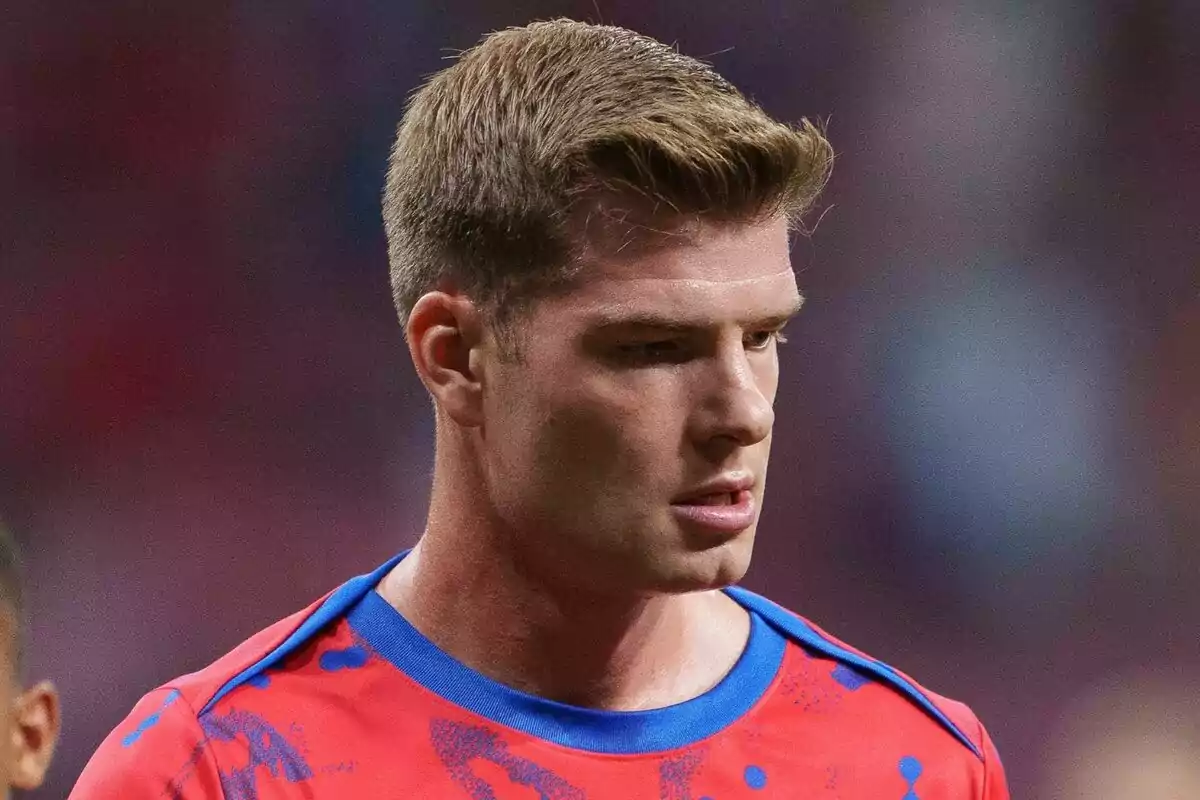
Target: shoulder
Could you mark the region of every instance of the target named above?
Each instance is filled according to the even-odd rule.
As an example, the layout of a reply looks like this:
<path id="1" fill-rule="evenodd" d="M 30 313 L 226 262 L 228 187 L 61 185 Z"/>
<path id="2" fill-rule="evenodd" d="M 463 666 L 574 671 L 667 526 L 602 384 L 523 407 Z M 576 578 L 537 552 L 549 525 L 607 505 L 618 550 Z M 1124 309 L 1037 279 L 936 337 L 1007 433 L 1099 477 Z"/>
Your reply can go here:
<path id="1" fill-rule="evenodd" d="M 811 621 L 759 595 L 741 588 L 726 590 L 739 603 L 765 620 L 790 640 L 811 655 L 833 663 L 832 677 L 843 685 L 856 687 L 862 683 L 870 682 L 882 688 L 884 694 L 874 694 L 880 709 L 885 707 L 909 723 L 923 718 L 922 729 L 937 731 L 946 746 L 943 751 L 969 774 L 969 783 L 977 789 L 976 797 L 994 800 L 1008 797 L 1004 784 L 1003 768 L 989 734 L 978 717 L 968 705 L 929 690 L 905 673 L 838 638 Z M 900 725 L 893 730 L 908 730 L 908 725 Z M 879 735 L 888 735 L 885 725 Z"/>
<path id="2" fill-rule="evenodd" d="M 227 686 L 268 657 L 298 629 L 324 599 L 313 606 L 268 627 L 202 670 L 177 678 L 144 695 L 102 743 L 79 778 L 71 795 L 71 800 L 143 800 L 157 799 L 194 800 L 224 797 L 221 776 L 210 747 L 201 712 Z"/>
<path id="3" fill-rule="evenodd" d="M 326 601 L 326 597 L 301 611 L 291 615 L 258 632 L 212 663 L 197 671 L 178 677 L 156 690 L 178 693 L 197 713 L 213 704 L 214 700 L 232 683 L 242 678 L 246 681 L 253 680 L 259 666 L 281 648 L 321 606 Z"/>
<path id="4" fill-rule="evenodd" d="M 225 697 L 244 685 L 260 686 L 268 670 L 322 638 L 363 596 L 370 592 L 397 559 L 393 559 L 372 573 L 355 578 L 298 612 L 269 626 L 203 669 L 172 680 L 144 696 L 101 744 L 76 784 L 70 800 L 140 800 L 159 797 L 180 800 L 222 798 L 222 779 L 211 746 L 232 736 L 228 725 L 255 722 L 212 713 Z"/>
<path id="5" fill-rule="evenodd" d="M 815 635 L 816 639 L 805 642 L 819 653 L 866 673 L 877 682 L 931 716 L 978 757 L 983 757 L 983 727 L 979 718 L 967 704 L 932 691 L 908 674 L 878 659 L 837 637 L 810 620 L 789 611 L 791 615 Z M 847 654 L 857 657 L 848 659 Z"/>

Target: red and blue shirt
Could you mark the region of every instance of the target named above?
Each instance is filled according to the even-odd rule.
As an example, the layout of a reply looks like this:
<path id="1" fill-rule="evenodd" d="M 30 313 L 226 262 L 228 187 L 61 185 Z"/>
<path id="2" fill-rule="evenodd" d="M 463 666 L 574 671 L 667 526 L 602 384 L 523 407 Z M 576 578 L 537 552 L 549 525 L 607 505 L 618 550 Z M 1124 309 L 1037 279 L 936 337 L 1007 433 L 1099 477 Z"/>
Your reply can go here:
<path id="1" fill-rule="evenodd" d="M 564 705 L 506 688 L 456 661 L 418 633 L 374 588 L 402 555 L 368 575 L 357 577 L 311 607 L 266 629 L 209 667 L 150 692 L 99 748 L 71 794 L 72 800 L 364 800 L 387 798 L 450 800 L 743 800 L 804 797 L 813 800 L 1008 800 L 1003 770 L 991 739 L 968 707 L 925 691 L 908 677 L 838 641 L 803 619 L 744 589 L 725 590 L 751 614 L 751 632 L 746 649 L 730 673 L 707 694 L 665 709 L 613 713 Z"/>

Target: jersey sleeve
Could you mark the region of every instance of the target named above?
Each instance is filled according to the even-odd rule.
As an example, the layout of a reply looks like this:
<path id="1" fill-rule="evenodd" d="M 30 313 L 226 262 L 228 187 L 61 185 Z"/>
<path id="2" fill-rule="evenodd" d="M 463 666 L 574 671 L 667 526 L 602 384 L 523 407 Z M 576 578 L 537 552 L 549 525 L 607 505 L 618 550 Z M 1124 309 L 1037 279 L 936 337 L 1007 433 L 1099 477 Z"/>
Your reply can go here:
<path id="1" fill-rule="evenodd" d="M 984 786 L 981 800 L 1011 800 L 1004 769 L 997 749 L 986 729 L 980 724 L 984 770 Z"/>
<path id="2" fill-rule="evenodd" d="M 154 691 L 142 698 L 127 718 L 105 740 L 87 765 L 71 793 L 69 800 L 224 800 L 220 774 L 204 734 L 190 705 L 178 690 L 166 688 Z"/>
<path id="3" fill-rule="evenodd" d="M 971 754 L 972 774 L 969 794 L 976 800 L 1011 800 L 1004 769 L 996 746 L 983 723 L 970 707 L 960 702 L 929 693 L 940 710 L 962 731 L 970 738 L 978 755 Z"/>

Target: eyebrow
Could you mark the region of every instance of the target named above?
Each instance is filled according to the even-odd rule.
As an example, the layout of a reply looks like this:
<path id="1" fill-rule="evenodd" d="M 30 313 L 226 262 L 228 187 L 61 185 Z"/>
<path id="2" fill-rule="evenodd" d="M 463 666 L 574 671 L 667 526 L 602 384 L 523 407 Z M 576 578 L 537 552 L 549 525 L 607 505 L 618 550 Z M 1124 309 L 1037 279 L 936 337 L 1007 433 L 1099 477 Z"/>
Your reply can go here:
<path id="1" fill-rule="evenodd" d="M 600 313 L 586 326 L 595 331 L 604 331 L 623 328 L 646 328 L 666 331 L 683 332 L 692 331 L 710 326 L 698 321 L 688 321 L 651 312 L 620 312 L 611 314 Z M 801 295 L 786 312 L 759 317 L 739 319 L 738 323 L 744 327 L 765 328 L 780 328 L 798 314 L 806 299 Z"/>

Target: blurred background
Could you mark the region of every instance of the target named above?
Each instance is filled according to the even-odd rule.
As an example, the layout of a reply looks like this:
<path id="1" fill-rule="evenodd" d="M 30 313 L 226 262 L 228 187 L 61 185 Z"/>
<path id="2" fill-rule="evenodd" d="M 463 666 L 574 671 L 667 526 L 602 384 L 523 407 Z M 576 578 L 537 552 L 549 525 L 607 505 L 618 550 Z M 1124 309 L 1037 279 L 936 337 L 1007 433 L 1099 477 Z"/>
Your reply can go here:
<path id="1" fill-rule="evenodd" d="M 32 675 L 55 677 L 65 697 L 66 737 L 42 800 L 64 797 L 91 752 L 145 690 L 206 663 L 250 634 L 412 543 L 422 527 L 431 465 L 432 421 L 391 309 L 378 201 L 390 139 L 409 91 L 487 30 L 560 14 L 634 27 L 708 60 L 778 117 L 824 119 L 840 156 L 815 235 L 797 242 L 794 261 L 809 301 L 786 345 L 770 494 L 749 584 L 979 711 L 1002 751 L 1016 798 L 1200 798 L 1200 243 L 1200 4 L 1186 0 L 984 0 L 814 3 L 791 0 L 512 2 L 132 2 L 10 3 L 0 33 L 0 512 L 24 544 L 32 595 Z"/>

